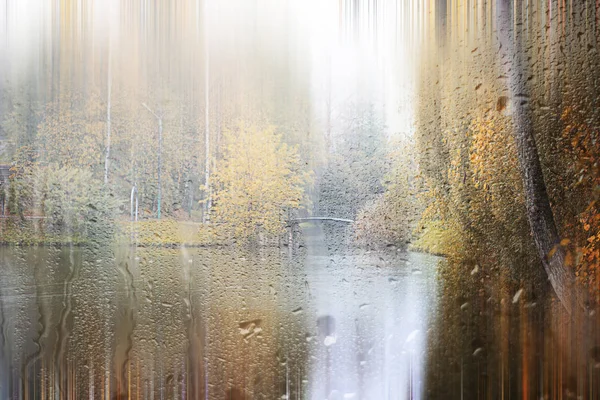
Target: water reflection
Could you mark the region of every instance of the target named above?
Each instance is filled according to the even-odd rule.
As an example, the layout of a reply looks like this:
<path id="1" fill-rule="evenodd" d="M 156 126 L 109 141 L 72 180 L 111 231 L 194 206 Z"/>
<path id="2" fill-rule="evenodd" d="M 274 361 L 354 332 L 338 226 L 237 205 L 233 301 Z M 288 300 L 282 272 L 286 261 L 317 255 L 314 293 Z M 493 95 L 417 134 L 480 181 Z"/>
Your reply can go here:
<path id="1" fill-rule="evenodd" d="M 252 250 L 225 248 L 190 248 L 170 249 L 117 247 L 116 251 L 96 248 L 68 247 L 0 247 L 0 258 L 4 275 L 0 289 L 2 335 L 0 393 L 2 398 L 97 398 L 136 399 L 195 398 L 218 399 L 285 398 L 419 398 L 423 386 L 424 350 L 429 315 L 433 308 L 435 257 L 395 252 L 329 252 L 317 235 L 303 246 L 297 246 L 291 259 L 287 250 L 275 248 Z"/>
<path id="2" fill-rule="evenodd" d="M 597 398 L 600 391 L 600 365 L 592 357 L 598 338 L 598 320 L 594 310 L 568 315 L 563 306 L 555 299 L 546 279 L 520 280 L 502 271 L 473 268 L 469 274 L 465 265 L 445 261 L 438 264 L 439 282 L 439 310 L 427 344 L 427 397 L 456 399 L 519 398 L 567 399 L 572 398 Z M 491 283 L 482 280 L 484 275 L 490 275 Z"/>
<path id="3" fill-rule="evenodd" d="M 435 257 L 395 251 L 380 252 L 348 251 L 344 253 L 333 254 L 328 251 L 324 240 L 316 234 L 309 249 L 306 265 L 310 298 L 311 315 L 316 316 L 316 335 L 311 349 L 310 398 L 411 399 L 422 398 L 424 374 L 424 354 L 429 323 L 435 311 L 436 305 Z"/>
<path id="4" fill-rule="evenodd" d="M 568 398 L 569 393 L 584 393 L 593 399 L 600 387 L 595 309 L 584 316 L 568 316 L 548 297 L 542 281 L 528 286 L 501 274 L 486 288 L 475 284 L 481 274 L 492 273 L 479 268 L 466 269 L 428 255 L 402 252 L 393 248 L 371 252 L 333 244 L 320 227 L 312 227 L 290 248 L 267 247 L 251 250 L 231 247 L 183 248 L 0 247 L 0 263 L 4 274 L 0 288 L 0 398 L 47 399 L 274 399 L 380 399 L 537 397 Z"/>

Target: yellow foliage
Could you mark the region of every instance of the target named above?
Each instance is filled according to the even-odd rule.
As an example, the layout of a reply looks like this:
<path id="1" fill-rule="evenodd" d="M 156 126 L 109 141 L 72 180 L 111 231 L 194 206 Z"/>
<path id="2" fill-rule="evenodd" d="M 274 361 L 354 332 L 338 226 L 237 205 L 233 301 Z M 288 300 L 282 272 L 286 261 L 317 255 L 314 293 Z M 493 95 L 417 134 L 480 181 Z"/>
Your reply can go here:
<path id="1" fill-rule="evenodd" d="M 522 211 L 524 203 L 515 142 L 512 133 L 510 119 L 506 116 L 488 112 L 479 112 L 470 122 L 467 128 L 457 127 L 445 130 L 442 134 L 452 142 L 448 149 L 447 179 L 449 186 L 444 186 L 431 179 L 424 179 L 428 190 L 425 202 L 428 206 L 421 217 L 419 239 L 413 246 L 423 250 L 444 254 L 459 261 L 481 256 L 472 249 L 480 249 L 489 263 L 494 263 L 502 256 L 501 251 L 492 251 L 501 240 L 504 245 L 520 250 L 520 241 L 510 239 L 517 236 L 523 221 Z M 475 227 L 486 226 L 484 236 Z"/>
<path id="2" fill-rule="evenodd" d="M 600 138 L 600 131 L 589 124 L 578 110 L 572 107 L 566 107 L 562 114 L 561 119 L 565 125 L 562 137 L 566 146 L 566 153 L 570 160 L 570 171 L 575 180 L 572 189 L 575 195 L 579 198 L 588 200 L 587 206 L 583 212 L 578 215 L 578 223 L 569 223 L 566 227 L 567 232 L 574 240 L 577 253 L 581 255 L 577 268 L 580 276 L 587 277 L 595 277 L 595 286 L 600 288 L 600 214 L 597 206 L 600 195 L 600 147 L 597 142 Z"/>
<path id="3" fill-rule="evenodd" d="M 219 234 L 218 227 L 204 225 L 196 222 L 186 221 L 179 221 L 172 219 L 167 218 L 159 220 L 155 219 L 149 220 L 144 220 L 133 223 L 126 220 L 120 220 L 120 241 L 128 241 L 133 237 L 138 245 L 146 246 L 181 245 L 201 246 L 206 245 L 220 244 L 221 235 Z"/>
<path id="4" fill-rule="evenodd" d="M 459 225 L 452 221 L 445 221 L 439 220 L 423 220 L 422 223 L 423 224 L 419 238 L 411 245 L 411 249 L 434 254 L 444 255 L 452 259 L 456 259 L 464 250 L 463 239 L 461 236 L 461 231 Z"/>
<path id="5" fill-rule="evenodd" d="M 86 98 L 74 94 L 69 96 L 63 96 L 60 100 L 49 104 L 46 110 L 44 119 L 38 129 L 40 161 L 44 162 L 55 163 L 60 167 L 87 168 L 101 164 L 103 160 L 106 130 L 106 124 L 105 119 L 106 107 L 97 95 L 92 94 Z"/>
<path id="6" fill-rule="evenodd" d="M 282 142 L 281 135 L 276 133 L 274 127 L 259 128 L 240 123 L 235 130 L 224 132 L 224 147 L 223 156 L 211 181 L 214 222 L 226 225 L 233 237 L 248 238 L 259 233 L 276 234 L 281 232 L 289 210 L 301 208 L 304 198 L 304 188 L 311 176 L 302 170 L 300 157 L 295 149 Z"/>
<path id="7" fill-rule="evenodd" d="M 472 170 L 472 177 L 475 187 L 483 191 L 484 199 L 491 204 L 491 209 L 495 218 L 505 223 L 510 223 L 506 218 L 507 202 L 523 202 L 521 183 L 518 167 L 518 162 L 515 142 L 510 130 L 510 121 L 506 116 L 492 114 L 486 117 L 480 116 L 473 119 L 468 129 L 471 139 L 471 146 L 469 152 L 469 159 Z"/>
<path id="8" fill-rule="evenodd" d="M 402 244 L 411 240 L 416 220 L 423 209 L 420 195 L 423 189 L 421 180 L 418 176 L 419 168 L 416 162 L 416 156 L 414 152 L 415 144 L 413 139 L 400 137 L 391 142 L 388 146 L 392 148 L 387 155 L 388 162 L 391 166 L 390 171 L 384 176 L 384 184 L 385 192 L 372 202 L 367 204 L 358 214 L 354 225 L 355 239 L 358 244 L 370 246 L 378 244 Z"/>

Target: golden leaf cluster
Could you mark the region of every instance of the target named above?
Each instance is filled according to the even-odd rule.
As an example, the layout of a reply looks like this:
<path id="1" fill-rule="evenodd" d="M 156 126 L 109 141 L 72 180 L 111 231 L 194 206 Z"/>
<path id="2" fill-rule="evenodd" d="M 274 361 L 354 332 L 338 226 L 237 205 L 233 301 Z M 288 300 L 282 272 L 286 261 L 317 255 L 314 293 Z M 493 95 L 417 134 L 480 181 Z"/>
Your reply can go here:
<path id="1" fill-rule="evenodd" d="M 304 199 L 304 188 L 310 179 L 310 175 L 303 171 L 300 158 L 295 148 L 287 145 L 272 126 L 262 128 L 241 123 L 236 128 L 225 132 L 223 138 L 224 142 L 223 159 L 219 161 L 218 168 L 211 180 L 214 222 L 226 225 L 233 237 L 246 238 L 262 233 L 273 235 L 282 232 L 288 212 L 301 207 Z"/>

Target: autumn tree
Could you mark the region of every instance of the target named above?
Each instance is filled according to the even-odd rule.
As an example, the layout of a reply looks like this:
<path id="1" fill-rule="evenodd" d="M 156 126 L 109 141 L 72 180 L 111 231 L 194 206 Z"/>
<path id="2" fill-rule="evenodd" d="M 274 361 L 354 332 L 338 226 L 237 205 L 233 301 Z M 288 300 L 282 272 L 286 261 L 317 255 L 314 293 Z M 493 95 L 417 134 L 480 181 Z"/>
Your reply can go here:
<path id="1" fill-rule="evenodd" d="M 96 94 L 70 93 L 63 96 L 48 104 L 44 112 L 44 118 L 38 127 L 37 136 L 37 141 L 39 153 L 39 161 L 43 163 L 53 163 L 61 167 L 90 168 L 95 171 L 100 169 L 103 163 L 105 143 L 105 114 L 106 110 L 102 100 Z"/>
<path id="2" fill-rule="evenodd" d="M 112 234 L 116 231 L 114 222 L 119 213 L 119 207 L 123 202 L 103 188 L 102 180 L 95 178 L 90 170 L 80 168 L 58 167 L 54 164 L 47 166 L 40 165 L 33 168 L 31 184 L 34 190 L 33 203 L 47 218 L 45 221 L 47 232 L 59 233 L 71 238 L 87 239 L 92 238 L 97 241 L 101 238 L 108 240 L 112 239 Z"/>
<path id="3" fill-rule="evenodd" d="M 576 272 L 581 281 L 589 285 L 590 294 L 597 294 L 600 287 L 600 156 L 600 148 L 597 143 L 600 139 L 600 129 L 597 124 L 593 124 L 594 119 L 598 119 L 598 115 L 586 118 L 588 114 L 579 107 L 567 106 L 560 117 L 564 125 L 560 142 L 563 146 L 562 161 L 566 172 L 563 180 L 570 188 L 563 200 L 572 206 L 561 212 L 559 216 L 566 237 L 563 241 L 563 246 L 566 250 L 566 259 L 571 266 L 579 259 Z"/>
<path id="4" fill-rule="evenodd" d="M 302 168 L 301 161 L 296 149 L 287 145 L 272 126 L 261 128 L 240 123 L 237 128 L 225 132 L 223 138 L 223 158 L 219 163 L 212 179 L 213 221 L 226 227 L 230 234 L 239 238 L 250 238 L 261 233 L 272 235 L 280 233 L 288 216 L 288 212 L 300 208 L 303 204 L 305 186 L 309 180 L 309 176 Z"/>
<path id="5" fill-rule="evenodd" d="M 389 172 L 385 175 L 382 182 L 385 192 L 381 194 L 373 201 L 366 204 L 358 213 L 355 226 L 355 234 L 357 243 L 368 246 L 373 246 L 393 244 L 402 246 L 412 241 L 417 221 L 423 211 L 423 203 L 420 199 L 423 189 L 422 180 L 418 178 L 419 170 L 416 160 L 414 137 L 402 136 L 391 142 L 387 157 L 390 168 Z"/>
<path id="6" fill-rule="evenodd" d="M 385 126 L 372 104 L 349 104 L 345 114 L 340 117 L 340 129 L 332 139 L 334 150 L 329 156 L 327 164 L 319 175 L 317 211 L 320 215 L 354 219 L 362 208 L 373 201 L 384 192 L 383 178 L 389 167 L 389 161 L 386 157 L 386 147 Z"/>
<path id="7" fill-rule="evenodd" d="M 129 196 L 132 186 L 136 185 L 139 193 L 141 217 L 156 217 L 158 190 L 158 155 L 159 145 L 158 126 L 155 116 L 148 112 L 134 94 L 122 90 L 113 95 L 112 112 L 112 128 L 109 172 L 111 185 L 115 185 L 123 196 Z M 161 167 L 162 211 L 167 217 L 171 217 L 183 209 L 190 213 L 195 203 L 194 192 L 190 189 L 198 179 L 201 163 L 202 144 L 198 138 L 200 127 L 191 111 L 192 107 L 184 104 L 182 100 L 171 93 L 162 93 L 149 92 L 143 97 L 153 99 L 153 106 L 161 111 L 163 128 L 162 135 Z"/>

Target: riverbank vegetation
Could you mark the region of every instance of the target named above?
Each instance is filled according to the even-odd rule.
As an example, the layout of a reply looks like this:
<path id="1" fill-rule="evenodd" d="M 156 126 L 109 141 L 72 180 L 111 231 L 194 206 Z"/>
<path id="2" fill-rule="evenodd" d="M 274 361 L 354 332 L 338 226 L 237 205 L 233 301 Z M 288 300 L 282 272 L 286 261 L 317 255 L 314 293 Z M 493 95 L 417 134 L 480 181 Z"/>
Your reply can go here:
<path id="1" fill-rule="evenodd" d="M 282 233 L 290 216 L 308 204 L 304 189 L 310 184 L 310 175 L 289 135 L 284 135 L 268 124 L 233 122 L 219 129 L 214 158 L 208 158 L 212 172 L 207 174 L 201 142 L 191 136 L 190 116 L 178 109 L 161 122 L 161 140 L 147 140 L 156 135 L 153 121 L 140 112 L 144 109 L 135 106 L 132 114 L 124 98 L 121 105 L 113 100 L 110 138 L 105 137 L 107 131 L 106 110 L 97 97 L 69 96 L 42 106 L 40 100 L 30 102 L 38 111 L 31 110 L 25 117 L 19 113 L 9 113 L 2 122 L 3 131 L 10 135 L 1 157 L 10 169 L 8 177 L 1 185 L 3 201 L 3 243 L 22 244 L 81 243 L 92 241 L 131 236 L 131 229 L 135 230 L 140 244 L 174 245 L 180 243 L 203 245 L 213 241 L 220 244 L 226 236 L 232 240 L 250 239 L 259 236 L 276 236 Z M 29 136 L 25 137 L 19 130 L 26 123 L 31 124 Z M 110 140 L 110 159 L 106 161 L 107 141 Z M 135 220 L 134 228 L 123 221 Z"/>
<path id="2" fill-rule="evenodd" d="M 429 397 L 443 397 L 453 387 L 466 397 L 510 395 L 514 396 L 593 396 L 589 390 L 596 384 L 589 372 L 597 368 L 596 353 L 597 309 L 600 298 L 599 223 L 600 114 L 596 105 L 600 95 L 600 59 L 597 52 L 598 28 L 585 28 L 594 18 L 594 10 L 581 3 L 537 2 L 522 8 L 520 3 L 500 1 L 489 9 L 491 3 L 483 2 L 481 9 L 473 10 L 458 2 L 438 2 L 428 26 L 422 59 L 416 119 L 416 143 L 420 173 L 425 190 L 425 210 L 417 227 L 424 233 L 415 244 L 448 257 L 440 271 L 441 315 L 431 338 L 429 361 L 438 372 L 443 364 L 455 370 L 430 373 L 429 381 L 433 383 Z"/>
<path id="3" fill-rule="evenodd" d="M 434 242 L 449 242 L 443 252 L 462 263 L 488 269 L 506 268 L 519 274 L 536 271 L 559 251 L 564 253 L 563 268 L 596 293 L 599 286 L 598 245 L 599 222 L 598 211 L 600 146 L 598 146 L 600 118 L 597 107 L 586 99 L 600 96 L 598 58 L 589 51 L 595 37 L 592 32 L 559 31 L 561 25 L 552 26 L 549 32 L 546 25 L 509 26 L 510 32 L 522 38 L 516 50 L 525 61 L 507 66 L 507 62 L 497 50 L 502 36 L 484 35 L 475 36 L 454 26 L 446 29 L 441 19 L 423 60 L 416 134 L 420 172 L 426 188 L 426 210 L 419 225 L 437 238 Z M 538 225 L 543 213 L 544 219 L 555 224 L 557 233 L 550 251 L 542 249 L 543 236 L 552 237 Z M 510 75 L 520 68 L 518 73 L 529 77 L 523 85 L 523 94 L 506 89 L 516 84 Z M 533 133 L 532 138 L 523 141 L 518 137 L 525 128 Z M 528 128 L 522 125 L 521 118 L 527 118 Z M 498 14 L 498 21 L 508 17 Z M 514 55 L 504 55 L 512 61 Z"/>

